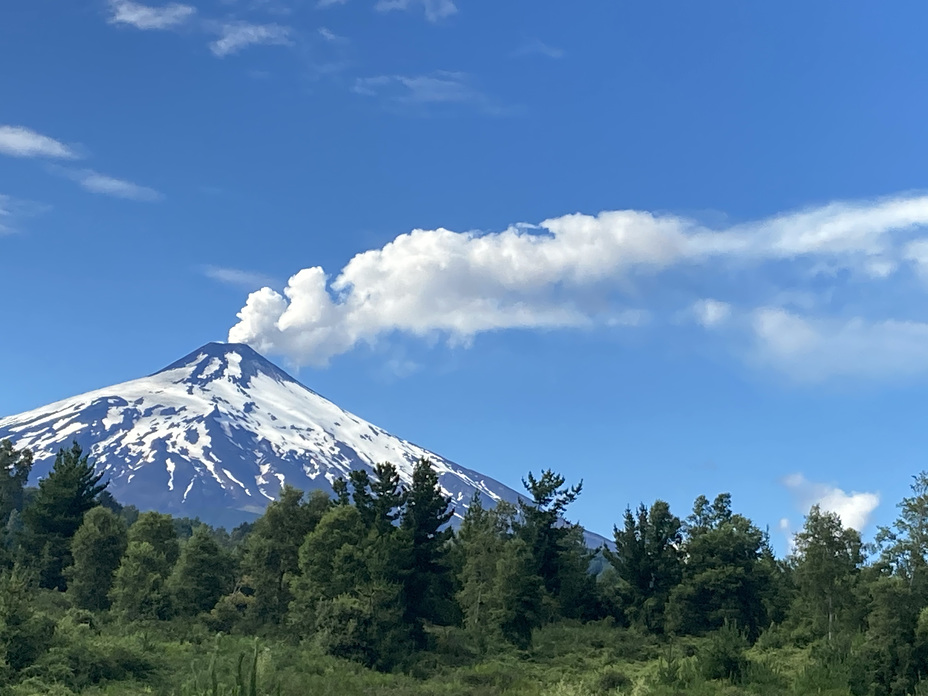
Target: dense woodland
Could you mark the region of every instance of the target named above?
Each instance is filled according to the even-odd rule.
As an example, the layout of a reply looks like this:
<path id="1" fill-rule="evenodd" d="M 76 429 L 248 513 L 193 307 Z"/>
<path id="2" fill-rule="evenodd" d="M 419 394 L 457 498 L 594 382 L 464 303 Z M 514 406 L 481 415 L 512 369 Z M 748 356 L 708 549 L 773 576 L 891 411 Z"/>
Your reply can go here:
<path id="1" fill-rule="evenodd" d="M 230 531 L 118 504 L 77 444 L 60 452 L 49 475 L 30 488 L 31 453 L 3 440 L 0 456 L 0 694 L 171 694 L 179 696 L 286 694 L 813 694 L 928 694 L 928 473 L 915 477 L 911 496 L 900 502 L 898 520 L 867 545 L 834 514 L 812 508 L 788 558 L 776 559 L 765 531 L 733 510 L 729 494 L 698 498 L 688 516 L 678 518 L 662 500 L 625 511 L 615 529 L 615 549 L 588 550 L 580 527 L 564 522 L 582 487 L 549 470 L 525 477 L 526 501 L 517 506 L 474 499 L 461 524 L 452 532 L 451 508 L 428 461 L 417 463 L 411 485 L 404 488 L 390 463 L 336 482 L 334 496 L 286 487 L 261 518 Z"/>

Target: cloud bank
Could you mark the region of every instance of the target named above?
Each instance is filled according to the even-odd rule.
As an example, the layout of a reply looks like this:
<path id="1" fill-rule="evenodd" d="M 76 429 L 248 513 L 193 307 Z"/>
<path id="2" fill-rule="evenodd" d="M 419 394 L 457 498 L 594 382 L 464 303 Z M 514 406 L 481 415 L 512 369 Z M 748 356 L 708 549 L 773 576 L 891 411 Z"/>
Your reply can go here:
<path id="1" fill-rule="evenodd" d="M 453 343 L 466 343 L 482 332 L 510 329 L 544 329 L 607 326 L 634 323 L 621 320 L 637 312 L 652 312 L 650 294 L 673 286 L 679 274 L 711 280 L 747 270 L 752 276 L 788 265 L 826 279 L 838 273 L 862 284 L 887 282 L 888 277 L 919 266 L 913 256 L 928 240 L 920 237 L 928 226 L 928 197 L 914 195 L 871 201 L 835 203 L 714 230 L 685 217 L 632 210 L 607 211 L 596 215 L 572 214 L 489 234 L 420 229 L 401 235 L 381 248 L 358 253 L 334 278 L 317 266 L 296 272 L 282 293 L 266 287 L 251 294 L 228 338 L 248 343 L 263 351 L 284 355 L 297 364 L 325 365 L 332 357 L 395 332 L 419 336 L 445 335 Z M 690 298 L 682 311 L 704 327 L 725 335 L 733 331 L 753 346 L 752 359 L 803 378 L 858 373 L 881 374 L 888 370 L 928 371 L 928 325 L 903 318 L 806 317 L 774 302 L 792 290 L 787 284 L 755 307 L 741 308 L 738 297 Z M 771 284 L 781 278 L 781 271 L 768 273 Z"/>

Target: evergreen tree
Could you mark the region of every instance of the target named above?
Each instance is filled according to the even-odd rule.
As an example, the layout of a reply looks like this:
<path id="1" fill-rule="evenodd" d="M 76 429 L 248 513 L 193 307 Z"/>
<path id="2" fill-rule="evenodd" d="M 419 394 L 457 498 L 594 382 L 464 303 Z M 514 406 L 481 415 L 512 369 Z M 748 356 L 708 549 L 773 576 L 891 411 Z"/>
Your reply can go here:
<path id="1" fill-rule="evenodd" d="M 383 463 L 375 466 L 374 471 L 374 477 L 370 482 L 370 491 L 372 498 L 370 503 L 372 511 L 373 524 L 379 534 L 387 534 L 403 513 L 403 508 L 407 500 L 407 495 L 401 486 L 399 474 L 395 466 L 389 463 Z"/>
<path id="2" fill-rule="evenodd" d="M 423 621 L 446 625 L 455 622 L 457 618 L 453 601 L 454 580 L 449 555 L 449 543 L 453 533 L 448 524 L 454 513 L 449 498 L 443 495 L 437 476 L 430 461 L 421 458 L 414 467 L 411 486 L 407 494 L 401 522 L 401 529 L 409 538 L 411 545 L 411 563 L 405 578 L 406 608 L 405 621 L 414 627 L 415 634 L 420 641 L 425 637 L 420 628 Z M 383 498 L 378 496 L 378 502 Z"/>
<path id="3" fill-rule="evenodd" d="M 658 500 L 648 510 L 642 503 L 633 514 L 630 508 L 625 509 L 623 529 L 614 528 L 615 552 L 605 548 L 604 554 L 615 570 L 619 581 L 619 591 L 625 600 L 627 617 L 635 624 L 659 632 L 663 630 L 665 607 L 671 592 L 682 580 L 682 524 L 679 518 L 672 514 L 666 502 Z"/>
<path id="4" fill-rule="evenodd" d="M 574 486 L 564 487 L 565 477 L 546 469 L 537 480 L 531 472 L 523 483 L 531 497 L 530 503 L 520 499 L 520 522 L 516 531 L 526 544 L 534 562 L 533 572 L 539 576 L 548 596 L 553 602 L 553 613 L 569 618 L 581 618 L 587 614 L 595 596 L 595 582 L 588 570 L 593 554 L 585 547 L 580 526 L 568 524 L 563 518 L 567 507 L 576 500 L 582 489 L 582 481 Z"/>
<path id="5" fill-rule="evenodd" d="M 254 599 L 249 609 L 251 617 L 260 624 L 278 625 L 282 622 L 292 598 L 288 578 L 299 571 L 299 550 L 307 535 L 313 530 L 332 504 L 327 495 L 321 491 L 313 491 L 304 502 L 304 493 L 286 484 L 281 490 L 277 501 L 272 502 L 257 521 L 245 541 L 241 566 L 245 579 L 245 584 L 254 591 Z"/>
<path id="6" fill-rule="evenodd" d="M 928 472 L 922 472 L 913 477 L 912 495 L 903 499 L 897 506 L 900 511 L 897 518 L 891 526 L 879 528 L 876 538 L 877 543 L 881 546 L 881 559 L 892 568 L 894 573 L 901 577 L 928 603 Z"/>
<path id="7" fill-rule="evenodd" d="M 177 614 L 190 616 L 212 609 L 220 598 L 231 589 L 232 575 L 231 558 L 221 550 L 206 525 L 201 525 L 193 531 L 192 536 L 183 546 L 178 560 L 169 578 L 168 586 L 173 600 L 172 605 Z"/>
<path id="8" fill-rule="evenodd" d="M 513 538 L 505 543 L 496 567 L 496 578 L 491 616 L 493 622 L 499 629 L 504 638 L 519 648 L 526 649 L 532 645 L 532 630 L 543 622 L 542 607 L 544 588 L 543 580 L 535 571 L 537 561 L 526 542 L 519 538 Z"/>
<path id="9" fill-rule="evenodd" d="M 9 439 L 0 440 L 0 525 L 5 525 L 13 511 L 21 512 L 23 507 L 23 492 L 33 465 L 33 456 L 29 449 L 15 450 L 12 443 Z"/>
<path id="10" fill-rule="evenodd" d="M 35 595 L 35 587 L 28 573 L 21 566 L 17 565 L 8 571 L 0 571 L 0 677 L 5 666 L 16 673 L 33 664 L 47 648 L 51 641 L 55 625 L 33 607 L 32 600 Z"/>
<path id="11" fill-rule="evenodd" d="M 115 572 L 119 566 L 128 543 L 126 526 L 120 517 L 105 507 L 99 506 L 90 510 L 85 514 L 83 522 L 75 534 L 71 545 L 73 564 L 65 572 L 68 583 L 68 592 L 75 606 L 90 610 L 103 610 L 109 607 L 108 593 L 112 586 Z"/>
<path id="12" fill-rule="evenodd" d="M 171 613 L 170 595 L 166 587 L 166 579 L 170 571 L 170 565 L 162 552 L 157 549 L 148 541 L 130 541 L 127 550 L 115 574 L 112 588 L 109 595 L 113 611 L 127 621 L 148 620 L 162 620 L 168 618 Z"/>
<path id="13" fill-rule="evenodd" d="M 107 484 L 99 485 L 103 473 L 97 474 L 76 441 L 69 450 L 60 449 L 50 474 L 40 481 L 38 490 L 22 513 L 31 548 L 39 555 L 37 561 L 41 587 L 65 589 L 63 569 L 71 564 L 70 542 L 81 524 L 85 513 L 98 504 L 98 495 L 105 489 Z"/>
<path id="14" fill-rule="evenodd" d="M 837 629 L 849 627 L 855 601 L 854 591 L 863 562 L 862 545 L 859 533 L 842 525 L 840 518 L 836 513 L 822 511 L 819 506 L 814 505 L 806 518 L 803 530 L 795 536 L 795 552 L 793 556 L 794 576 L 798 592 L 798 601 L 794 606 L 802 621 L 808 623 L 814 634 L 832 640 Z"/>

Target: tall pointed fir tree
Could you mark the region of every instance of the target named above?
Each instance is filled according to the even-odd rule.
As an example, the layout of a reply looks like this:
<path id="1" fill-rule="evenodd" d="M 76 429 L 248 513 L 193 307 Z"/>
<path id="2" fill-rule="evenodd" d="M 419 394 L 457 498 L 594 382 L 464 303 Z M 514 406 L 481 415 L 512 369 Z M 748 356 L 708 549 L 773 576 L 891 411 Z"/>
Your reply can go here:
<path id="1" fill-rule="evenodd" d="M 82 522 L 85 513 L 98 504 L 98 496 L 108 484 L 100 484 L 103 474 L 97 473 L 75 441 L 70 449 L 60 449 L 50 474 L 39 482 L 38 490 L 22 514 L 29 543 L 37 554 L 36 562 L 42 587 L 64 589 L 66 585 L 62 570 L 72 563 L 70 548 L 71 540 Z"/>

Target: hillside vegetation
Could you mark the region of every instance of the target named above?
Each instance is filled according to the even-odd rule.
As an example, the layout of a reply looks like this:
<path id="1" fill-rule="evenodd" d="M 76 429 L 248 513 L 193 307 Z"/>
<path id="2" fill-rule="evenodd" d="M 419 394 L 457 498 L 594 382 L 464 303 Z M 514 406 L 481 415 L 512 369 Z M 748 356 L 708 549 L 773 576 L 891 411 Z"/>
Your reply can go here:
<path id="1" fill-rule="evenodd" d="M 928 695 L 928 474 L 917 475 L 895 523 L 866 544 L 834 514 L 812 507 L 789 558 L 776 559 L 765 532 L 733 510 L 730 496 L 700 497 L 684 519 L 662 501 L 625 510 L 614 531 L 615 548 L 590 551 L 578 526 L 563 522 L 582 487 L 549 470 L 525 477 L 527 501 L 517 507 L 475 498 L 458 530 L 449 528 L 450 508 L 429 461 L 418 462 L 410 487 L 401 486 L 396 469 L 387 463 L 336 482 L 334 496 L 285 487 L 259 520 L 228 530 L 118 504 L 77 444 L 59 453 L 51 473 L 34 488 L 27 487 L 33 457 L 3 440 L 0 456 L 0 695 L 157 694 L 168 696 L 239 696 L 317 694 L 489 694 L 582 696 L 596 694 L 761 694 Z"/>

